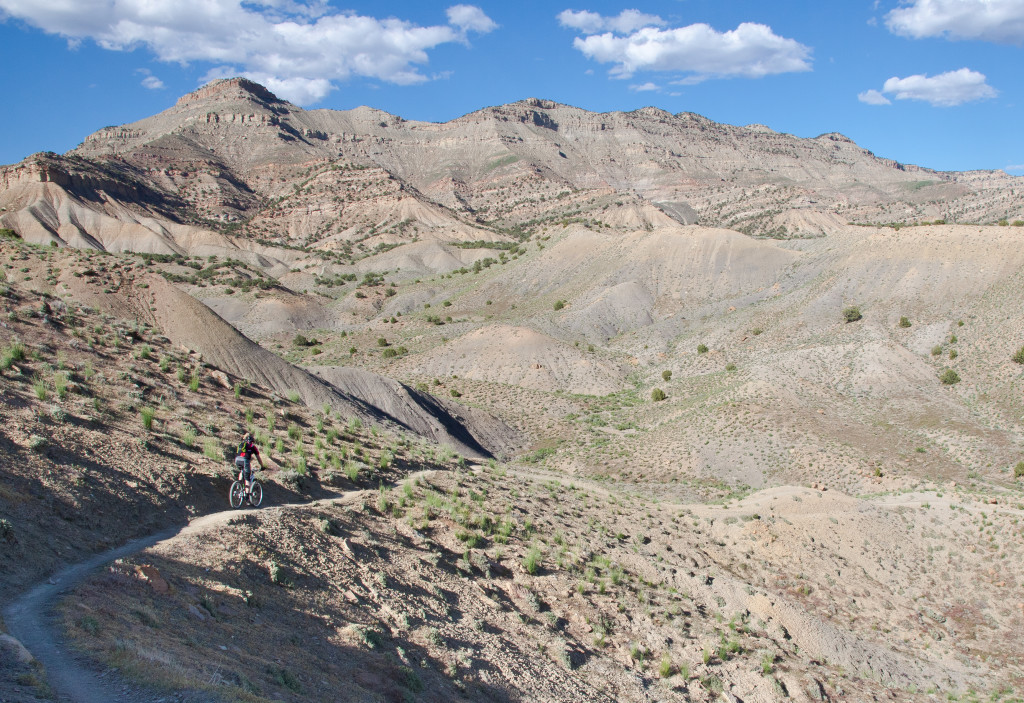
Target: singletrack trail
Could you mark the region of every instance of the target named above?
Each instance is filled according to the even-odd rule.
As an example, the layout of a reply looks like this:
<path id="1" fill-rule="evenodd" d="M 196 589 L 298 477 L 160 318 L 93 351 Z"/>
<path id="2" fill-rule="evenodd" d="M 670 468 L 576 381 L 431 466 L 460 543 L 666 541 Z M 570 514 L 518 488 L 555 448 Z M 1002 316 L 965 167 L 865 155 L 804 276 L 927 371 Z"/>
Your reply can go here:
<path id="1" fill-rule="evenodd" d="M 202 698 L 155 691 L 122 679 L 114 673 L 98 671 L 69 650 L 54 621 L 53 607 L 59 597 L 75 587 L 94 570 L 113 561 L 130 556 L 164 541 L 219 525 L 240 514 L 257 511 L 277 511 L 328 503 L 346 503 L 354 501 L 369 491 L 356 491 L 319 500 L 250 509 L 230 509 L 201 516 L 183 525 L 166 529 L 96 555 L 84 561 L 67 567 L 27 591 L 3 608 L 3 616 L 9 633 L 21 642 L 46 670 L 49 682 L 59 701 L 77 703 L 160 703 L 209 701 L 209 694 L 203 693 Z M 429 471 L 410 475 L 406 480 Z"/>

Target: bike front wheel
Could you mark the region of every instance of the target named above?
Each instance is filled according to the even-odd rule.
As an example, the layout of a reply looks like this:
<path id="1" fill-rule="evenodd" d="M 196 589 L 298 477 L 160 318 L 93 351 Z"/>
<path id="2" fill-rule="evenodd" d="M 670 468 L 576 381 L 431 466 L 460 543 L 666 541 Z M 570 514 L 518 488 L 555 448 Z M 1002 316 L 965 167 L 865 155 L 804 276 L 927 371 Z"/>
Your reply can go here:
<path id="1" fill-rule="evenodd" d="M 259 507 L 262 501 L 263 496 L 261 484 L 257 481 L 253 480 L 250 490 L 249 499 L 250 504 L 254 507 Z"/>
<path id="2" fill-rule="evenodd" d="M 232 508 L 238 508 L 241 506 L 244 499 L 245 492 L 243 483 L 239 481 L 235 481 L 231 485 L 229 493 L 229 503 Z"/>

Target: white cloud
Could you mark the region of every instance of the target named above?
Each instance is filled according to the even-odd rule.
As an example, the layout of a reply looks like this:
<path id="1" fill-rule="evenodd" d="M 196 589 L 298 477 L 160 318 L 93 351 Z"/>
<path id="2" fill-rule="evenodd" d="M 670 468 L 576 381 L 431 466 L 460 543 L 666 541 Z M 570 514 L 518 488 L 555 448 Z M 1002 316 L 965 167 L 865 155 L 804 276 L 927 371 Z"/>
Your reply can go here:
<path id="1" fill-rule="evenodd" d="M 472 31 L 486 33 L 495 30 L 498 25 L 479 8 L 475 6 L 461 4 L 448 8 L 447 13 L 450 24 L 461 29 L 465 32 Z"/>
<path id="2" fill-rule="evenodd" d="M 601 63 L 615 63 L 609 74 L 615 77 L 628 78 L 638 71 L 664 71 L 692 74 L 678 83 L 694 83 L 708 78 L 737 76 L 758 77 L 780 73 L 810 70 L 810 49 L 794 40 L 778 36 L 768 26 L 754 23 L 742 23 L 734 30 L 719 32 L 706 24 L 697 24 L 671 29 L 644 27 L 626 36 L 617 36 L 611 32 L 575 38 L 573 45 L 587 57 Z"/>
<path id="3" fill-rule="evenodd" d="M 1005 171 L 1024 171 L 1024 164 L 1017 164 L 1013 165 L 1009 165 L 1004 168 Z"/>
<path id="4" fill-rule="evenodd" d="M 870 89 L 857 95 L 859 101 L 872 105 L 888 105 L 892 102 L 887 98 L 878 90 Z"/>
<path id="5" fill-rule="evenodd" d="M 931 77 L 921 74 L 909 76 L 905 78 L 893 77 L 886 81 L 881 91 L 869 90 L 858 95 L 858 99 L 869 104 L 880 105 L 890 103 L 886 94 L 898 100 L 923 100 L 934 106 L 950 107 L 973 101 L 995 97 L 999 93 L 986 83 L 986 75 L 966 68 L 961 69 L 940 74 Z"/>
<path id="6" fill-rule="evenodd" d="M 627 34 L 644 27 L 663 26 L 667 23 L 658 16 L 646 14 L 634 9 L 623 10 L 618 16 L 608 17 L 589 11 L 575 11 L 566 9 L 556 17 L 563 27 L 576 29 L 585 34 L 593 34 L 604 31 L 610 31 L 621 34 Z"/>
<path id="7" fill-rule="evenodd" d="M 912 0 L 908 6 L 896 8 L 886 15 L 886 26 L 895 34 L 915 38 L 943 36 L 950 39 L 971 39 L 1002 43 L 1018 44 L 1024 42 L 1024 0 Z"/>
<path id="8" fill-rule="evenodd" d="M 141 85 L 146 88 L 152 90 L 164 89 L 165 85 L 160 79 L 152 75 L 152 72 L 146 68 L 136 69 L 135 73 L 143 76 L 143 80 L 141 81 Z"/>
<path id="9" fill-rule="evenodd" d="M 656 91 L 661 90 L 659 86 L 652 82 L 645 82 L 647 83 L 630 85 L 629 90 L 636 92 L 643 92 Z"/>
<path id="10" fill-rule="evenodd" d="M 334 88 L 334 83 L 357 75 L 407 86 L 429 80 L 417 67 L 428 63 L 428 51 L 444 43 L 465 42 L 469 32 L 487 33 L 497 26 L 481 9 L 471 5 L 455 5 L 447 9 L 448 25 L 420 26 L 397 18 L 379 19 L 348 12 L 332 12 L 322 0 L 307 2 L 285 0 L 0 0 L 0 16 L 16 17 L 42 30 L 75 41 L 90 39 L 105 49 L 126 51 L 145 46 L 164 62 L 208 62 L 215 65 L 207 75 L 244 75 L 260 81 L 285 98 L 306 105 L 321 99 Z"/>

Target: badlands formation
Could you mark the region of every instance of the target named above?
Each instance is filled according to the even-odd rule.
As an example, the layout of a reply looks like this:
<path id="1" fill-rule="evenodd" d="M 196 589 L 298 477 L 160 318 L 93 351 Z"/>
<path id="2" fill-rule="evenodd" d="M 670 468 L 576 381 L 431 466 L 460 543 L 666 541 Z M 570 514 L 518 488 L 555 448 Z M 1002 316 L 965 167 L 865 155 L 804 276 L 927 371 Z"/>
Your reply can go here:
<path id="1" fill-rule="evenodd" d="M 42 153 L 0 170 L 0 601 L 0 700 L 224 701 L 377 700 L 711 701 L 1024 700 L 1024 493 L 1024 180 L 998 172 L 942 173 L 877 157 L 837 133 L 809 139 L 654 109 L 598 114 L 538 99 L 490 107 L 443 124 L 413 122 L 369 108 L 304 111 L 245 79 L 211 82 L 155 117 L 98 131 L 66 155 Z M 267 451 L 267 502 L 259 511 L 225 511 L 231 445 L 248 428 Z M 89 558 L 102 568 L 65 570 Z"/>

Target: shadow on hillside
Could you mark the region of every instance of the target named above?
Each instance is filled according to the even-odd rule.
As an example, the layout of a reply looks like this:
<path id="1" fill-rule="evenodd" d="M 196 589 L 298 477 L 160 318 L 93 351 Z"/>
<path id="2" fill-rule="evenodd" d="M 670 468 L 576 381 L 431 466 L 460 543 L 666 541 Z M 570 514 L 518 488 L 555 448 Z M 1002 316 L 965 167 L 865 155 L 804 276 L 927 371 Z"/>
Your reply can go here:
<path id="1" fill-rule="evenodd" d="M 134 652 L 141 666 L 125 666 L 161 679 L 160 664 L 144 657 L 156 647 L 176 660 L 178 672 L 187 671 L 197 687 L 219 681 L 221 700 L 233 700 L 240 688 L 257 695 L 292 700 L 292 693 L 308 700 L 335 700 L 340 689 L 348 700 L 383 700 L 388 701 L 473 699 L 511 702 L 525 699 L 518 693 L 482 680 L 479 675 L 500 676 L 501 670 L 488 662 L 474 659 L 470 668 L 459 664 L 458 685 L 447 671 L 463 648 L 475 648 L 475 643 L 447 636 L 429 649 L 410 638 L 411 631 L 392 635 L 378 618 L 377 606 L 362 594 L 355 605 L 346 596 L 351 587 L 361 591 L 359 579 L 341 583 L 313 575 L 275 549 L 276 585 L 266 564 L 257 563 L 240 554 L 217 569 L 151 554 L 145 558 L 169 581 L 171 592 L 156 596 L 149 586 L 130 575 L 130 570 L 100 574 L 78 594 L 87 606 L 111 614 L 144 611 L 154 624 L 150 630 L 124 619 L 128 629 L 117 641 L 117 655 L 121 663 Z M 404 597 L 433 598 L 425 589 L 412 584 L 393 582 L 388 586 Z M 238 521 L 256 530 L 260 523 L 249 514 L 240 516 Z M 532 658 L 536 653 L 513 647 L 517 657 Z"/>

